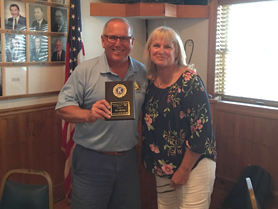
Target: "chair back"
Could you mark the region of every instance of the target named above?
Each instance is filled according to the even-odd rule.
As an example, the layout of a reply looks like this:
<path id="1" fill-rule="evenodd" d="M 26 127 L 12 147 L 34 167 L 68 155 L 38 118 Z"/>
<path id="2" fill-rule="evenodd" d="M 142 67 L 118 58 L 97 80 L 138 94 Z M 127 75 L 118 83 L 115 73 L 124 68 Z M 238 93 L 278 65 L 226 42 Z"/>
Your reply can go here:
<path id="1" fill-rule="evenodd" d="M 245 168 L 242 174 L 238 180 L 235 185 L 221 204 L 221 209 L 247 209 L 251 208 L 251 204 L 248 189 L 246 183 L 246 178 L 249 177 L 252 182 L 253 189 L 256 196 L 257 203 L 259 203 L 261 209 L 269 209 L 269 204 L 271 200 L 274 196 L 274 182 L 270 174 L 263 168 L 257 165 L 250 165 Z"/>
<path id="2" fill-rule="evenodd" d="M 0 192 L 0 209 L 19 209 L 17 208 L 24 209 L 53 209 L 53 185 L 51 176 L 47 172 L 43 171 L 34 170 L 26 169 L 14 169 L 9 171 L 5 174 L 1 183 Z M 48 184 L 39 184 L 41 185 L 21 183 L 9 180 L 9 178 L 12 174 L 16 174 L 20 174 L 35 175 L 44 177 Z"/>
<path id="3" fill-rule="evenodd" d="M 248 188 L 249 199 L 251 203 L 252 209 L 260 209 L 259 205 L 256 198 L 253 188 L 251 180 L 248 176 L 246 179 L 247 188 Z"/>

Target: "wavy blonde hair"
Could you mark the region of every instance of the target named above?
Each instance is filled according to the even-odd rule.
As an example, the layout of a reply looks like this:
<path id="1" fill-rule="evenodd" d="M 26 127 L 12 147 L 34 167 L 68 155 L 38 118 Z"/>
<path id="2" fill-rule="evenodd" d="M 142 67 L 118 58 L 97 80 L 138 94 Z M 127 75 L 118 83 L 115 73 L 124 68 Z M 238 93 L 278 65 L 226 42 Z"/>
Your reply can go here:
<path id="1" fill-rule="evenodd" d="M 180 67 L 185 66 L 187 66 L 186 61 L 186 56 L 183 44 L 181 39 L 177 32 L 175 32 L 172 28 L 164 26 L 162 26 L 157 28 L 151 33 L 145 46 L 144 53 L 144 63 L 148 72 L 147 76 L 151 81 L 155 80 L 157 76 L 157 72 L 156 65 L 152 62 L 150 53 L 151 49 L 151 46 L 154 41 L 158 39 L 163 39 L 169 42 L 173 42 L 176 52 L 175 65 Z"/>

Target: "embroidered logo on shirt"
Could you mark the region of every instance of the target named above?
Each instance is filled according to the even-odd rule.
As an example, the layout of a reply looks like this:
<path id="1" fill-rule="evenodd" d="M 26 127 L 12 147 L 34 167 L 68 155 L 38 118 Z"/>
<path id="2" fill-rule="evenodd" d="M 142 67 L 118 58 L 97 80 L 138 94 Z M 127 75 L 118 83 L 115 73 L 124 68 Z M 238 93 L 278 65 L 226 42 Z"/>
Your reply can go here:
<path id="1" fill-rule="evenodd" d="M 134 81 L 134 89 L 138 91 L 141 91 L 141 86 L 136 82 L 138 81 Z"/>

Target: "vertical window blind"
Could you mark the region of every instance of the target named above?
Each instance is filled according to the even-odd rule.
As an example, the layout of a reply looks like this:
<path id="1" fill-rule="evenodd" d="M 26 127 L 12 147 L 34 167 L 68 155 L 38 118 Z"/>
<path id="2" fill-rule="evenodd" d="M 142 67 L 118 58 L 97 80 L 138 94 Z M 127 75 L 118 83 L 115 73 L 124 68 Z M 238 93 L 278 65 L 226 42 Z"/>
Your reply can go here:
<path id="1" fill-rule="evenodd" d="M 223 100 L 246 101 L 251 103 L 255 103 L 259 101 L 263 104 L 268 103 L 273 103 L 278 106 L 278 63 L 277 65 L 278 57 L 278 1 L 266 1 L 262 2 L 220 6 L 218 7 L 217 20 L 216 49 L 215 76 L 215 88 L 216 96 L 221 96 Z"/>

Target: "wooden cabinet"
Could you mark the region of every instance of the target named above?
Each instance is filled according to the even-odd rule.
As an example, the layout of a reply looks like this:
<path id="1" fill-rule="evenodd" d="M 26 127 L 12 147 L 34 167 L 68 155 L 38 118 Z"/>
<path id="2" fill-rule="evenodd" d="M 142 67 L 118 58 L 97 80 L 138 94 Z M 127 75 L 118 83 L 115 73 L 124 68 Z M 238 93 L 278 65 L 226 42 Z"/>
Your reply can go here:
<path id="1" fill-rule="evenodd" d="M 124 17 L 136 17 L 145 19 L 166 17 L 173 18 L 209 18 L 209 9 L 208 5 L 178 5 L 166 3 L 143 3 L 141 2 L 139 3 L 122 4 L 118 3 L 90 3 L 90 16 L 101 16 Z"/>

